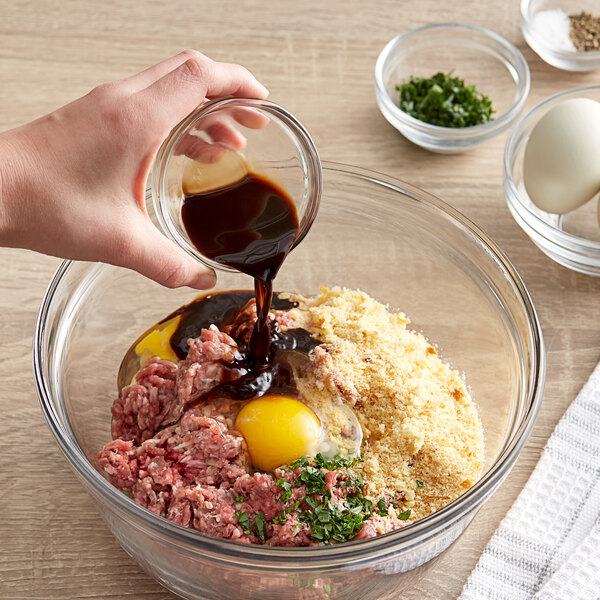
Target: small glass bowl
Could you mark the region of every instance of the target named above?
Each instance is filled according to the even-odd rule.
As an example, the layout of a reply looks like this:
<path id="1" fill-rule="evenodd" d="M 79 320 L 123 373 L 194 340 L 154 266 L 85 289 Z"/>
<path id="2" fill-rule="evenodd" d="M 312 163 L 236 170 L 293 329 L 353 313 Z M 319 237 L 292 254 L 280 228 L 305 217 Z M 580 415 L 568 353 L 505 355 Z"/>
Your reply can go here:
<path id="1" fill-rule="evenodd" d="M 592 86 L 565 91 L 553 96 L 534 107 L 516 126 L 506 144 L 504 155 L 504 187 L 507 204 L 515 220 L 536 245 L 546 254 L 561 265 L 582 273 L 600 276 L 600 226 L 598 222 L 597 209 L 598 199 L 594 199 L 575 210 L 562 215 L 547 213 L 536 207 L 527 194 L 523 181 L 523 161 L 526 145 L 533 128 L 543 115 L 555 106 L 570 98 L 587 98 L 600 101 L 600 86 Z"/>
<path id="2" fill-rule="evenodd" d="M 293 247 L 300 243 L 312 225 L 318 210 L 322 187 L 322 169 L 317 150 L 308 132 L 298 120 L 286 110 L 273 102 L 257 99 L 228 98 L 210 102 L 203 105 L 185 119 L 174 129 L 158 151 L 154 164 L 151 187 L 153 203 L 157 219 L 166 235 L 195 258 L 212 268 L 227 271 L 234 270 L 202 255 L 190 240 L 181 216 L 181 207 L 186 193 L 199 193 L 223 187 L 238 181 L 250 172 L 264 175 L 289 193 L 296 206 L 299 222 L 299 230 Z"/>
<path id="3" fill-rule="evenodd" d="M 491 139 L 511 126 L 523 109 L 530 87 L 530 73 L 527 63 L 519 50 L 498 34 L 480 27 L 454 23 L 444 23 L 425 26 L 399 35 L 390 41 L 379 55 L 375 68 L 376 100 L 385 118 L 409 140 L 428 150 L 440 153 L 457 153 L 469 150 Z M 493 120 L 481 125 L 462 128 L 449 128 L 429 124 L 410 116 L 399 108 L 399 93 L 396 89 L 396 85 L 408 80 L 411 75 L 429 77 L 438 72 L 452 73 L 490 98 L 495 111 Z"/>
<path id="4" fill-rule="evenodd" d="M 556 36 L 550 33 L 546 36 L 534 24 L 535 16 L 542 12 L 550 10 L 561 9 L 568 15 L 581 12 L 584 7 L 580 0 L 521 0 L 521 25 L 523 36 L 528 44 L 545 62 L 559 69 L 570 71 L 590 71 L 600 68 L 600 51 L 591 51 L 587 52 L 561 48 L 557 43 Z M 544 31 L 548 29 L 543 27 Z"/>

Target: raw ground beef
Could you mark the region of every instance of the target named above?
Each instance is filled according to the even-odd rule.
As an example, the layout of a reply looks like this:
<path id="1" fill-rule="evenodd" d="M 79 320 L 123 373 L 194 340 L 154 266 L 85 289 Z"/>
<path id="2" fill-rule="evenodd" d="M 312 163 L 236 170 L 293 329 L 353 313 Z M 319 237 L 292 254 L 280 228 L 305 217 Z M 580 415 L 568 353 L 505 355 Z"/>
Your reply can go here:
<path id="1" fill-rule="evenodd" d="M 187 358 L 178 364 L 155 358 L 139 371 L 133 384 L 123 389 L 112 408 L 112 440 L 98 454 L 99 463 L 115 486 L 129 494 L 138 504 L 157 514 L 183 526 L 194 528 L 206 534 L 248 543 L 261 543 L 260 539 L 238 523 L 238 513 L 247 513 L 250 523 L 262 512 L 265 518 L 265 544 L 281 546 L 313 546 L 310 524 L 299 522 L 297 512 L 291 509 L 298 502 L 301 509 L 307 509 L 305 485 L 291 488 L 291 496 L 284 504 L 280 499 L 283 489 L 275 483 L 279 477 L 293 484 L 300 470 L 279 470 L 273 475 L 259 472 L 251 473 L 247 448 L 243 437 L 233 429 L 232 401 L 206 394 L 222 383 L 239 377 L 245 373 L 230 364 L 239 358 L 238 346 L 232 337 L 212 326 L 197 338 L 188 340 L 190 349 Z M 332 494 L 332 502 L 341 503 L 348 494 L 357 491 L 345 471 L 327 471 L 327 485 Z M 382 518 L 375 515 L 364 524 L 357 538 L 377 536 L 376 519 Z M 229 328 L 230 333 L 244 337 L 247 332 L 244 319 L 239 317 Z M 272 523 L 273 517 L 286 508 L 290 509 L 284 523 Z M 243 311 L 246 319 L 253 321 L 252 306 L 248 305 Z M 392 530 L 405 524 L 394 519 Z"/>
<path id="2" fill-rule="evenodd" d="M 264 473 L 249 474 L 246 445 L 242 437 L 235 432 L 227 429 L 222 419 L 202 416 L 202 409 L 195 408 L 186 411 L 179 423 L 161 430 L 156 436 L 136 446 L 133 442 L 117 439 L 106 445 L 99 455 L 99 463 L 117 487 L 128 492 L 137 503 L 155 513 L 183 526 L 191 527 L 210 535 L 250 543 L 261 543 L 257 535 L 244 533 L 237 519 L 237 511 L 247 513 L 251 523 L 261 511 L 265 518 L 265 536 L 267 545 L 288 546 L 301 546 L 314 545 L 309 524 L 299 522 L 295 512 L 288 513 L 285 523 L 277 524 L 270 522 L 279 512 L 300 502 L 299 508 L 306 509 L 308 505 L 303 502 L 307 492 L 305 486 L 293 487 L 291 497 L 285 504 L 279 500 L 283 490 L 272 475 Z M 356 491 L 356 486 L 344 484 L 350 479 L 344 471 L 327 471 L 327 479 L 333 502 L 339 503 L 349 494 Z M 376 529 L 368 520 L 356 538 L 360 539 L 376 535 Z M 293 483 L 300 471 L 278 470 L 275 475 Z"/>
<path id="3" fill-rule="evenodd" d="M 177 396 L 176 387 L 176 379 L 177 367 L 174 363 L 154 358 L 138 372 L 135 378 L 136 383 L 124 388 L 112 407 L 112 421 L 111 432 L 113 439 L 131 440 L 138 444 L 153 436 L 158 429 L 167 411 L 174 405 Z"/>
<path id="4" fill-rule="evenodd" d="M 187 357 L 177 365 L 169 361 L 154 358 L 137 373 L 134 384 L 123 388 L 112 408 L 112 421 L 111 432 L 113 439 L 130 440 L 138 444 L 152 437 L 160 427 L 174 423 L 179 419 L 188 405 L 221 383 L 236 379 L 243 374 L 243 370 L 226 366 L 240 356 L 236 342 L 230 337 L 213 326 L 208 329 L 203 329 L 199 338 L 188 340 L 190 350 Z"/>
<path id="5" fill-rule="evenodd" d="M 163 424 L 172 423 L 181 417 L 184 408 L 202 396 L 221 383 L 234 380 L 245 374 L 245 370 L 228 366 L 235 360 L 241 358 L 237 344 L 229 335 L 220 331 L 213 325 L 208 329 L 203 329 L 199 338 L 188 340 L 189 350 L 187 357 L 177 365 L 176 387 L 177 387 L 176 402 L 167 413 Z"/>

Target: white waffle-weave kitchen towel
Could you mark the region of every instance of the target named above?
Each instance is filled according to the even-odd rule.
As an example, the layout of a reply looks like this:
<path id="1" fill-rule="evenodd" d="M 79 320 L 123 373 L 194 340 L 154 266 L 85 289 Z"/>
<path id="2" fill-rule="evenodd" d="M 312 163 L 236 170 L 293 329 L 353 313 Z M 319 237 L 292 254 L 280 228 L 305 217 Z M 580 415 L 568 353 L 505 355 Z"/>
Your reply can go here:
<path id="1" fill-rule="evenodd" d="M 535 469 L 525 487 L 491 539 L 464 587 L 458 600 L 600 600 L 600 363 L 561 419 L 549 440 Z"/>

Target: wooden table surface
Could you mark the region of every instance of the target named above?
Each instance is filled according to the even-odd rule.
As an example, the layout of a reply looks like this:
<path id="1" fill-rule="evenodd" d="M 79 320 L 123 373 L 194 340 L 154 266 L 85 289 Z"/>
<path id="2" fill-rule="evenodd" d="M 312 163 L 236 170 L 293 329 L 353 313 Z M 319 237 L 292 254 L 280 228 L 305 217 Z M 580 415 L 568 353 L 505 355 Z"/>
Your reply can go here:
<path id="1" fill-rule="evenodd" d="M 405 179 L 438 195 L 479 224 L 506 252 L 526 282 L 540 316 L 548 352 L 547 387 L 542 409 L 529 441 L 508 480 L 480 512 L 459 542 L 415 589 L 414 597 L 423 600 L 454 600 L 490 536 L 526 482 L 551 431 L 600 358 L 600 321 L 598 317 L 600 279 L 577 274 L 553 263 L 536 248 L 514 222 L 506 206 L 502 189 L 501 162 L 506 133 L 471 153 L 452 156 L 432 155 L 412 145 L 393 129 L 378 112 L 374 99 L 373 68 L 378 52 L 395 34 L 427 23 L 453 21 L 490 27 L 520 48 L 531 66 L 532 88 L 527 107 L 561 90 L 600 82 L 599 73 L 573 74 L 550 68 L 527 47 L 521 34 L 518 2 L 452 2 L 448 0 L 394 1 L 264 2 L 150 1 L 0 0 L 0 129 L 4 130 L 33 119 L 81 95 L 101 82 L 126 76 L 187 47 L 194 47 L 217 59 L 245 64 L 271 89 L 271 98 L 289 108 L 310 129 L 323 158 L 367 167 Z M 121 550 L 101 521 L 92 502 L 68 468 L 42 417 L 32 378 L 31 345 L 34 322 L 44 289 L 60 261 L 27 251 L 0 249 L 0 480 L 0 597 L 6 600 L 91 599 L 175 599 L 143 572 Z"/>

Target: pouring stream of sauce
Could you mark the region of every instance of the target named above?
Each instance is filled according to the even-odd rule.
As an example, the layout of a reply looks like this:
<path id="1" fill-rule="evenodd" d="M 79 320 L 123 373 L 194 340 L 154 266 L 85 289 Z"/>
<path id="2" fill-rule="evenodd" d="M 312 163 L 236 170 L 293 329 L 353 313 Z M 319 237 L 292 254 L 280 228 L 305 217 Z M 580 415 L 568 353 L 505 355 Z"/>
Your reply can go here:
<path id="1" fill-rule="evenodd" d="M 231 267 L 254 278 L 257 318 L 250 342 L 249 353 L 257 366 L 266 365 L 269 357 L 270 335 L 267 319 L 272 299 L 274 279 L 297 236 L 299 228 L 298 217 L 294 203 L 286 192 L 264 177 L 249 172 L 241 179 L 224 187 L 200 193 L 185 194 L 181 212 L 182 220 L 191 241 L 202 254 L 218 263 Z"/>

